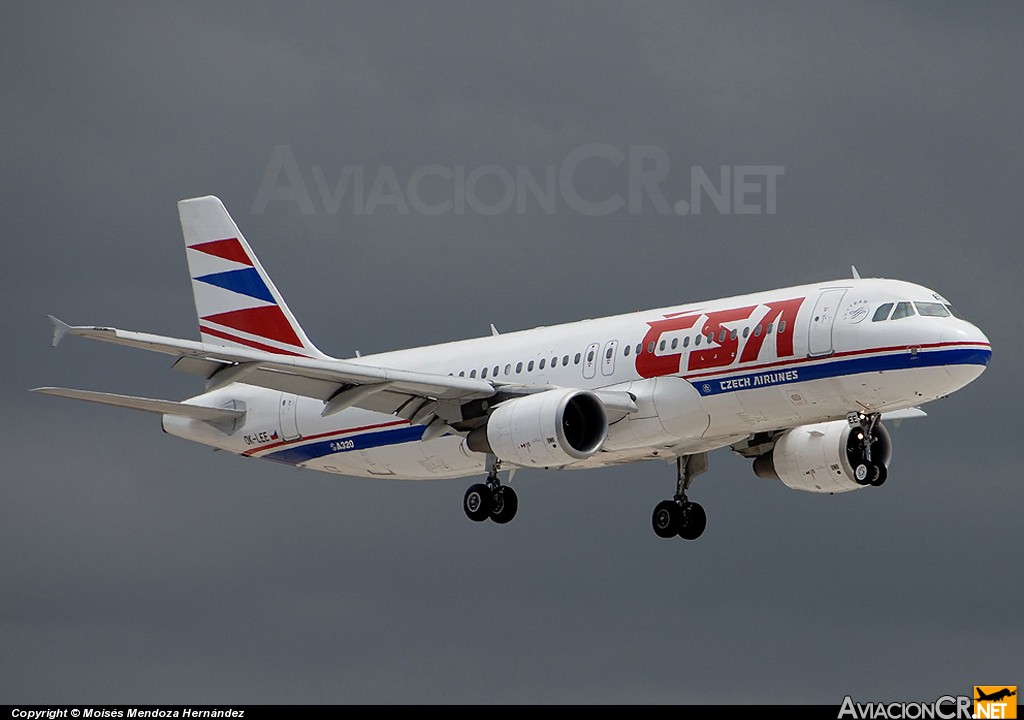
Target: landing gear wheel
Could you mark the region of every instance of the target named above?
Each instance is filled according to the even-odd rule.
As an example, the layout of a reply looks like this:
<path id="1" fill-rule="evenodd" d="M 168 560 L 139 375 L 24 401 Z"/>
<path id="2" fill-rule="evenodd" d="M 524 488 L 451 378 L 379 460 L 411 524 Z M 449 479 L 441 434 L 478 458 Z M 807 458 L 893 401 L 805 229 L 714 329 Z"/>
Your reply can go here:
<path id="1" fill-rule="evenodd" d="M 872 472 L 869 476 L 868 482 L 871 486 L 878 487 L 885 483 L 887 476 L 887 469 L 885 465 L 879 464 L 872 464 Z"/>
<path id="2" fill-rule="evenodd" d="M 493 502 L 493 498 L 491 490 L 484 484 L 479 483 L 470 486 L 466 492 L 463 504 L 464 510 L 468 518 L 474 521 L 479 522 L 486 520 L 490 515 Z"/>
<path id="3" fill-rule="evenodd" d="M 515 517 L 518 507 L 518 500 L 517 495 L 511 487 L 505 486 L 500 486 L 492 493 L 492 503 L 490 511 L 490 516 L 493 521 L 500 524 L 504 524 L 509 522 Z"/>
<path id="4" fill-rule="evenodd" d="M 871 473 L 869 465 L 865 462 L 859 462 L 854 469 L 854 479 L 857 484 L 861 485 L 865 485 L 868 483 L 868 479 Z"/>
<path id="5" fill-rule="evenodd" d="M 673 537 L 678 533 L 681 522 L 681 507 L 673 500 L 667 500 L 659 503 L 655 509 L 652 518 L 652 526 L 656 535 L 665 539 Z"/>
<path id="6" fill-rule="evenodd" d="M 678 531 L 678 535 L 685 540 L 696 540 L 702 535 L 706 527 L 707 521 L 706 513 L 700 504 L 692 502 L 688 502 L 683 505 L 681 516 L 681 520 Z"/>

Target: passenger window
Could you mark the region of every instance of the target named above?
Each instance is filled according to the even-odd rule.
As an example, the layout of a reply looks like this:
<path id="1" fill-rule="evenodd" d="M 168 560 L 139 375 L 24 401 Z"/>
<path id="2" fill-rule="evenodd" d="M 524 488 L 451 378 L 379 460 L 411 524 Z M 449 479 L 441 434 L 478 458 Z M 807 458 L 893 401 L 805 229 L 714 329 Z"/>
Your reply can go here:
<path id="1" fill-rule="evenodd" d="M 766 327 L 766 335 L 773 333 L 774 323 L 769 323 Z"/>
<path id="2" fill-rule="evenodd" d="M 655 344 L 653 340 L 648 343 L 647 353 L 648 352 L 649 354 L 654 352 Z"/>
<path id="3" fill-rule="evenodd" d="M 527 370 L 528 372 L 532 372 L 534 369 L 534 361 L 530 360 L 532 361 L 528 361 Z"/>
<path id="4" fill-rule="evenodd" d="M 671 349 L 676 349 L 678 345 L 678 340 L 677 338 L 673 338 L 671 342 Z"/>
<path id="5" fill-rule="evenodd" d="M 759 323 L 756 327 L 755 325 L 754 334 L 755 337 L 760 337 L 762 333 L 762 327 Z"/>
<path id="6" fill-rule="evenodd" d="M 474 378 L 475 379 L 477 375 L 477 371 L 474 369 L 470 371 L 470 378 Z"/>
<path id="7" fill-rule="evenodd" d="M 481 378 L 487 378 L 488 368 L 487 369 L 486 367 L 482 369 L 481 374 Z"/>
<path id="8" fill-rule="evenodd" d="M 945 306 L 940 303 L 934 302 L 915 302 L 914 304 L 919 314 L 926 317 L 948 317 L 949 313 Z"/>
<path id="9" fill-rule="evenodd" d="M 541 359 L 538 365 L 538 369 L 541 370 L 545 369 L 546 363 L 546 359 Z"/>
<path id="10" fill-rule="evenodd" d="M 640 355 L 642 350 L 642 344 L 637 344 L 635 351 L 635 355 Z"/>
<path id="11" fill-rule="evenodd" d="M 628 357 L 630 354 L 631 350 L 631 346 L 629 345 L 625 345 L 624 348 L 624 357 Z"/>
<path id="12" fill-rule="evenodd" d="M 785 320 L 781 320 L 779 323 L 778 330 L 779 333 L 784 333 L 786 329 L 787 324 Z"/>
<path id="13" fill-rule="evenodd" d="M 581 360 L 581 355 L 580 353 L 576 353 L 574 359 L 574 364 L 579 365 Z"/>
<path id="14" fill-rule="evenodd" d="M 883 321 L 887 319 L 891 310 L 892 310 L 894 303 L 884 303 L 877 308 L 872 318 L 873 322 Z"/>
<path id="15" fill-rule="evenodd" d="M 589 363 L 593 362 L 594 358 L 594 351 L 592 350 L 588 352 L 587 358 L 587 362 Z"/>
<path id="16" fill-rule="evenodd" d="M 748 327 L 743 328 L 743 337 L 746 339 L 749 335 L 750 330 L 748 325 Z"/>
<path id="17" fill-rule="evenodd" d="M 710 344 L 714 342 L 714 334 L 712 333 L 708 333 L 706 337 L 706 340 L 708 344 Z"/>
<path id="18" fill-rule="evenodd" d="M 661 340 L 659 344 L 659 350 L 664 351 L 666 347 L 666 342 L 665 340 Z"/>
<path id="19" fill-rule="evenodd" d="M 507 364 L 504 369 L 504 373 L 506 376 L 510 375 L 511 371 L 511 364 Z"/>
<path id="20" fill-rule="evenodd" d="M 493 371 L 493 376 L 497 376 L 499 373 L 499 366 L 494 366 Z"/>
<path id="21" fill-rule="evenodd" d="M 695 339 L 695 347 L 699 346 L 701 343 L 703 335 L 697 335 Z"/>
<path id="22" fill-rule="evenodd" d="M 460 371 L 459 373 L 459 377 L 465 377 L 465 371 Z"/>
<path id="23" fill-rule="evenodd" d="M 562 365 L 564 366 L 568 366 L 569 362 L 569 355 L 564 355 L 562 361 Z"/>
<path id="24" fill-rule="evenodd" d="M 737 340 L 738 334 L 738 333 L 737 329 L 732 329 L 730 335 L 730 340 L 734 340 L 733 341 Z"/>
<path id="25" fill-rule="evenodd" d="M 557 367 L 558 364 L 558 360 L 557 356 L 551 359 L 551 367 L 553 368 Z"/>
<path id="26" fill-rule="evenodd" d="M 607 360 L 611 360 L 613 353 L 613 348 L 609 347 L 606 352 L 605 356 Z"/>
<path id="27" fill-rule="evenodd" d="M 905 301 L 897 303 L 891 318 L 893 320 L 901 319 L 915 314 L 912 304 Z"/>
<path id="28" fill-rule="evenodd" d="M 689 346 L 690 339 L 689 336 L 685 336 L 683 340 L 683 347 L 685 348 Z"/>
<path id="29" fill-rule="evenodd" d="M 723 328 L 720 332 L 719 337 L 719 343 L 723 343 L 727 337 L 727 333 L 726 329 Z"/>
<path id="30" fill-rule="evenodd" d="M 522 373 L 523 368 L 523 364 L 521 361 L 517 363 L 516 368 L 516 373 L 518 374 Z"/>

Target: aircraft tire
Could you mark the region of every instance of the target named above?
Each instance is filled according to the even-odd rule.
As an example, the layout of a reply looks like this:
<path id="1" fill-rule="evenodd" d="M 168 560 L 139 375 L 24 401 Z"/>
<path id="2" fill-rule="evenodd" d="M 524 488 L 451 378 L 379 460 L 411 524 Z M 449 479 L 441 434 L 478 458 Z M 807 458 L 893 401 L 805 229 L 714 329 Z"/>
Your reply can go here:
<path id="1" fill-rule="evenodd" d="M 463 508 L 468 518 L 476 522 L 480 522 L 486 520 L 490 515 L 493 502 L 492 494 L 489 488 L 485 485 L 481 483 L 477 483 L 468 488 L 464 497 Z"/>
<path id="2" fill-rule="evenodd" d="M 492 504 L 490 512 L 490 516 L 493 521 L 499 524 L 504 524 L 509 522 L 515 517 L 518 507 L 518 500 L 516 492 L 510 487 L 506 486 L 501 486 L 496 489 L 492 495 Z"/>
<path id="3" fill-rule="evenodd" d="M 873 473 L 871 465 L 865 461 L 860 461 L 854 468 L 854 481 L 859 485 L 868 485 Z"/>
<path id="4" fill-rule="evenodd" d="M 696 540 L 702 535 L 706 527 L 707 521 L 705 510 L 700 504 L 693 502 L 688 502 L 683 507 L 678 531 L 678 535 L 685 540 Z"/>
<path id="5" fill-rule="evenodd" d="M 652 526 L 655 534 L 662 538 L 670 538 L 676 535 L 680 526 L 681 520 L 681 510 L 678 504 L 673 500 L 667 500 L 659 503 L 654 510 L 652 517 Z"/>
<path id="6" fill-rule="evenodd" d="M 880 463 L 878 464 L 873 464 L 871 468 L 871 473 L 868 481 L 871 486 L 878 487 L 885 483 L 887 479 L 887 469 L 885 465 Z"/>

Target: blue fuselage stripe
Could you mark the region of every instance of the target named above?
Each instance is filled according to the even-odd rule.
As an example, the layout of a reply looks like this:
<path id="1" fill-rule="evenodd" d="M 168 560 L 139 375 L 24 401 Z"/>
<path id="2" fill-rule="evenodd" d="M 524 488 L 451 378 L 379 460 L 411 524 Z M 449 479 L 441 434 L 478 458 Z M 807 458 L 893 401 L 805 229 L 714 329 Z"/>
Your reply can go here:
<path id="1" fill-rule="evenodd" d="M 691 381 L 700 394 L 706 396 L 751 389 L 866 373 L 952 365 L 987 365 L 991 355 L 991 350 L 978 348 L 958 348 L 932 351 L 920 351 L 915 354 L 908 350 L 890 354 L 837 360 L 815 364 L 805 363 L 766 371 L 732 374 L 717 378 Z"/>
<path id="2" fill-rule="evenodd" d="M 292 465 L 333 454 L 349 452 L 405 443 L 420 440 L 426 428 L 421 425 L 411 425 L 391 429 L 314 442 L 287 448 L 260 457 Z"/>

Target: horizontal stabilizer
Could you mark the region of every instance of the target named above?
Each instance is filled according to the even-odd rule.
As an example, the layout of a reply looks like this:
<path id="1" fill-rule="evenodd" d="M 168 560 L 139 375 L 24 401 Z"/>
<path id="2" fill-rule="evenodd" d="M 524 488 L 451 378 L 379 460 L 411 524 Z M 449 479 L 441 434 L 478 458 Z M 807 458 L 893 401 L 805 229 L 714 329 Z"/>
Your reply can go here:
<path id="1" fill-rule="evenodd" d="M 31 390 L 43 394 L 80 400 L 162 414 L 180 415 L 214 423 L 236 420 L 244 415 L 246 411 L 224 408 L 217 408 L 187 404 L 180 402 L 84 390 L 53 387 L 41 387 Z"/>

